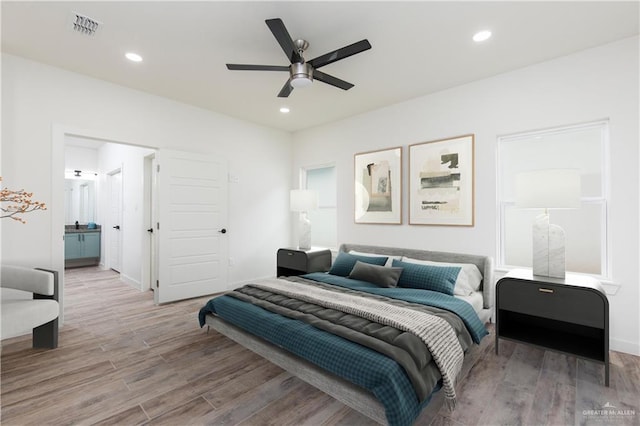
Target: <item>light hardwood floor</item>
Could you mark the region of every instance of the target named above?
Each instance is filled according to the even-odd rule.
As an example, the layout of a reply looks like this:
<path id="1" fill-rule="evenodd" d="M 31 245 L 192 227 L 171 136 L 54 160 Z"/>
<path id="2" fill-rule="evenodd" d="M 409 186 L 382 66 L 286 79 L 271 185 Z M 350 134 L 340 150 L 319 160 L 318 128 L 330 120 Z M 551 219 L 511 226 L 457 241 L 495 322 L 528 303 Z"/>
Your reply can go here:
<path id="1" fill-rule="evenodd" d="M 137 424 L 294 425 L 370 425 L 370 420 L 213 331 L 198 328 L 196 314 L 208 297 L 155 307 L 151 292 L 141 293 L 118 281 L 116 274 L 93 267 L 66 271 L 65 300 L 65 323 L 60 333 L 59 348 L 52 350 L 33 350 L 29 335 L 2 341 L 1 378 L 1 424 L 6 425 L 51 424 L 61 425 L 72 424 L 133 425 Z M 416 420 L 419 425 L 504 425 L 640 424 L 640 357 L 611 352 L 611 388 L 603 387 L 603 367 L 596 364 L 510 342 L 500 342 L 500 356 L 495 356 L 492 334 L 475 349 L 478 359 L 458 384 L 458 407 L 451 412 L 436 401 Z M 610 416 L 593 413 L 608 403 L 622 411 Z"/>

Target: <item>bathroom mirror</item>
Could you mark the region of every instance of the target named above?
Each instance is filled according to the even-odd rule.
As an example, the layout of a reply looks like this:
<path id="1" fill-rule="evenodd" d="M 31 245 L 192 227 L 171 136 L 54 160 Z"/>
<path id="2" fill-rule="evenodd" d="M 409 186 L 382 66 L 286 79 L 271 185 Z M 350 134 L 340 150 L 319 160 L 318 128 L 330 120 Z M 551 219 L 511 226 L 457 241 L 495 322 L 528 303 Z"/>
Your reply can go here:
<path id="1" fill-rule="evenodd" d="M 96 190 L 95 181 L 84 179 L 65 179 L 65 224 L 69 225 L 73 225 L 77 220 L 79 224 L 85 224 L 96 221 L 95 210 L 96 212 Z"/>

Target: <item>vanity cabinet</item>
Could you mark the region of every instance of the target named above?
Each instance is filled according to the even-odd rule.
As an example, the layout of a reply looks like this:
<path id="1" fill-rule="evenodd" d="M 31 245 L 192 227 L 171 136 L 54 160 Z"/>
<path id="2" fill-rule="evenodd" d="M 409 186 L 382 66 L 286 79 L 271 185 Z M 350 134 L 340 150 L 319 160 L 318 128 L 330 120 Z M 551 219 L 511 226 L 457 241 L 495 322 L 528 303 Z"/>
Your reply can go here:
<path id="1" fill-rule="evenodd" d="M 98 265 L 100 258 L 101 235 L 99 231 L 83 231 L 78 232 L 65 232 L 65 267 L 74 267 L 79 266 Z"/>

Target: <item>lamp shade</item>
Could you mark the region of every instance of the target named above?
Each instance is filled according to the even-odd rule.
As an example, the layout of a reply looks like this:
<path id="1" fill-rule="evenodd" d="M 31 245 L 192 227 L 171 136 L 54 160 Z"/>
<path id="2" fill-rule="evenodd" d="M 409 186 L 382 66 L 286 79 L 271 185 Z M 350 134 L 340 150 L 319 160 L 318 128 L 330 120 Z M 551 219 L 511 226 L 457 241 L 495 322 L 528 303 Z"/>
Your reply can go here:
<path id="1" fill-rule="evenodd" d="M 318 192 L 313 190 L 290 190 L 290 210 L 297 212 L 305 212 L 316 209 L 318 206 Z"/>
<path id="2" fill-rule="evenodd" d="M 551 209 L 574 208 L 579 208 L 581 191 L 580 174 L 578 169 L 545 169 L 519 173 L 516 177 L 516 206 L 523 208 L 547 208 Z"/>

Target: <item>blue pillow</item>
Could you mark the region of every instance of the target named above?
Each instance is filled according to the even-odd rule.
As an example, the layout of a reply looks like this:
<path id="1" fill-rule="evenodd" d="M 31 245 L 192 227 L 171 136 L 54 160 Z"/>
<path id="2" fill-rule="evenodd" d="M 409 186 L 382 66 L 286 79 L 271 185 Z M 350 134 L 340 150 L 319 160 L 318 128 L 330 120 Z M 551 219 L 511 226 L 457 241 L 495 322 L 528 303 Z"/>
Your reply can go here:
<path id="1" fill-rule="evenodd" d="M 351 272 L 357 261 L 359 261 L 371 264 L 383 266 L 386 262 L 388 258 L 386 257 L 372 257 L 359 255 L 355 255 L 344 252 L 339 252 L 338 255 L 329 271 L 329 274 L 347 277 Z"/>
<path id="2" fill-rule="evenodd" d="M 421 289 L 435 291 L 450 295 L 453 295 L 456 281 L 461 269 L 460 267 L 423 265 L 404 262 L 393 259 L 392 266 L 397 267 L 402 267 L 403 270 L 398 281 L 398 287 Z"/>

